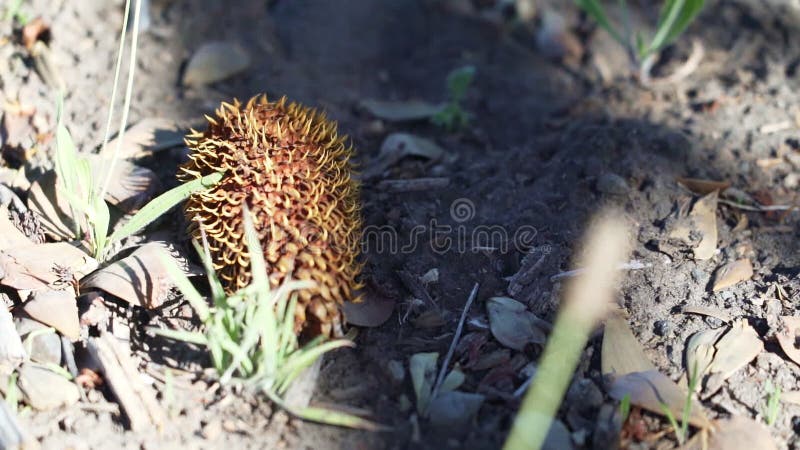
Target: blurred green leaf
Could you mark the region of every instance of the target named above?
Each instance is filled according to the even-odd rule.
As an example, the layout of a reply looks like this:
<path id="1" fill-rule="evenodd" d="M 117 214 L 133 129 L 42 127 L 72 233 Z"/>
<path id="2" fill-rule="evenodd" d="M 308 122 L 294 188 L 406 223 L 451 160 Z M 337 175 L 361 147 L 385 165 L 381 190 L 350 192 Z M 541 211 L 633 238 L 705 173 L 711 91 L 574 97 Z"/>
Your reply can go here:
<path id="1" fill-rule="evenodd" d="M 150 201 L 125 224 L 114 232 L 108 242 L 116 242 L 144 228 L 163 214 L 193 193 L 206 189 L 216 184 L 222 179 L 223 173 L 217 172 L 180 185 L 164 193 Z"/>

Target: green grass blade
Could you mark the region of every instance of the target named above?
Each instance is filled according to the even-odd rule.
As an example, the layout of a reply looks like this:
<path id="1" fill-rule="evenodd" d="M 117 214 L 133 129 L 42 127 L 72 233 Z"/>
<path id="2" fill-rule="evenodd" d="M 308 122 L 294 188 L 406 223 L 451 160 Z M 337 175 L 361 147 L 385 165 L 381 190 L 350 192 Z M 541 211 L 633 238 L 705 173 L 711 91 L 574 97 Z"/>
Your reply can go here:
<path id="1" fill-rule="evenodd" d="M 170 277 L 184 297 L 190 304 L 195 311 L 202 323 L 206 324 L 210 315 L 210 310 L 204 299 L 181 269 L 177 265 L 174 259 L 161 249 L 158 256 Z"/>
<path id="2" fill-rule="evenodd" d="M 115 168 L 119 159 L 126 129 L 132 96 L 134 77 L 136 65 L 136 58 L 138 46 L 139 27 L 141 12 L 142 0 L 137 0 L 134 10 L 134 14 L 129 65 L 127 82 L 122 114 L 119 127 L 117 144 L 109 165 L 107 175 L 100 191 L 101 198 L 104 197 L 110 185 Z M 117 89 L 115 84 L 114 89 Z"/>
<path id="3" fill-rule="evenodd" d="M 680 36 L 696 17 L 704 6 L 705 0 L 667 0 L 664 4 L 661 10 L 656 34 L 647 50 L 647 56 L 661 50 Z"/>
<path id="4" fill-rule="evenodd" d="M 392 428 L 347 413 L 316 407 L 308 407 L 300 409 L 295 409 L 284 403 L 281 398 L 269 389 L 263 389 L 267 397 L 273 402 L 289 413 L 299 418 L 324 424 L 373 431 L 388 431 Z"/>
<path id="5" fill-rule="evenodd" d="M 256 289 L 269 288 L 269 284 L 263 252 L 253 221 L 252 214 L 245 203 L 243 210 L 243 222 L 245 235 L 249 256 L 250 271 L 252 275 L 251 287 L 253 285 Z"/>
<path id="6" fill-rule="evenodd" d="M 217 172 L 183 184 L 176 187 L 162 194 L 149 202 L 125 224 L 114 232 L 108 242 L 116 242 L 144 228 L 160 216 L 193 193 L 199 191 L 209 188 L 219 182 L 223 176 L 223 172 Z"/>
<path id="7" fill-rule="evenodd" d="M 584 10 L 588 14 L 594 18 L 602 28 L 606 30 L 614 39 L 627 48 L 628 44 L 621 35 L 611 23 L 606 15 L 604 7 L 596 0 L 574 0 L 575 4 Z"/>
<path id="8" fill-rule="evenodd" d="M 208 342 L 205 336 L 201 333 L 176 330 L 172 330 L 150 327 L 149 330 L 155 334 L 170 339 L 199 345 L 206 346 Z"/>
<path id="9" fill-rule="evenodd" d="M 213 302 L 216 305 L 220 305 L 225 299 L 225 293 L 214 268 L 212 259 L 205 232 L 201 227 L 202 246 L 195 240 L 192 241 L 194 247 L 200 257 L 204 267 L 211 291 Z"/>
<path id="10" fill-rule="evenodd" d="M 354 342 L 344 339 L 337 339 L 325 342 L 318 345 L 307 345 L 302 349 L 294 353 L 288 358 L 283 366 L 279 368 L 279 375 L 276 377 L 279 381 L 279 387 L 278 392 L 284 392 L 289 386 L 294 379 L 301 371 L 310 366 L 313 362 L 324 354 L 335 349 L 345 347 L 355 347 Z"/>

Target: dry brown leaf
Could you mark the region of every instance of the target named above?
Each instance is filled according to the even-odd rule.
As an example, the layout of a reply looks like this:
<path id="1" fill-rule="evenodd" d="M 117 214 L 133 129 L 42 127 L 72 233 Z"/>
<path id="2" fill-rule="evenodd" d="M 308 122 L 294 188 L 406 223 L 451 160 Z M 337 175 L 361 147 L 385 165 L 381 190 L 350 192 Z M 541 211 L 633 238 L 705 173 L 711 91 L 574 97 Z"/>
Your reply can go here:
<path id="1" fill-rule="evenodd" d="M 165 253 L 170 254 L 169 250 L 165 251 L 164 243 L 154 242 L 149 242 L 140 247 L 130 255 L 86 277 L 81 284 L 81 289 L 99 289 L 109 293 L 131 304 L 149 309 L 157 308 L 166 300 L 173 284 L 172 279 L 162 263 L 161 255 Z M 176 264 L 183 268 L 186 263 L 175 257 Z"/>
<path id="2" fill-rule="evenodd" d="M 228 42 L 207 42 L 197 49 L 189 61 L 183 76 L 183 85 L 190 86 L 196 86 L 208 84 L 223 80 L 243 71 L 250 65 L 251 59 L 247 52 L 238 45 Z"/>
<path id="3" fill-rule="evenodd" d="M 644 372 L 657 369 L 644 353 L 641 346 L 631 331 L 625 318 L 620 313 L 611 313 L 606 321 L 601 354 L 601 370 L 604 375 L 609 374 L 620 376 L 635 372 Z"/>
<path id="4" fill-rule="evenodd" d="M 670 233 L 669 238 L 676 239 L 686 242 L 691 242 L 694 234 L 700 236 L 700 241 L 693 250 L 693 255 L 696 260 L 703 260 L 710 259 L 716 251 L 717 245 L 717 239 L 716 212 L 718 200 L 718 191 L 714 191 L 696 201 L 691 211 L 687 216 L 680 219 Z"/>
<path id="5" fill-rule="evenodd" d="M 150 200 L 160 188 L 160 183 L 156 174 L 151 170 L 134 164 L 128 161 L 118 160 L 115 165 L 110 183 L 104 199 L 112 205 L 116 206 L 127 213 L 135 212 L 140 207 Z M 107 176 L 110 161 L 97 155 L 87 155 L 94 179 L 104 180 Z"/>
<path id="6" fill-rule="evenodd" d="M 384 139 L 378 155 L 363 174 L 364 179 L 372 178 L 379 175 L 388 168 L 402 159 L 407 156 L 417 156 L 426 158 L 432 160 L 438 160 L 445 154 L 445 150 L 434 142 L 430 140 L 406 133 L 393 133 Z"/>
<path id="7" fill-rule="evenodd" d="M 690 215 L 694 220 L 697 230 L 702 237 L 700 242 L 694 250 L 694 258 L 698 260 L 703 260 L 710 259 L 715 253 L 717 246 L 717 236 L 716 213 L 718 197 L 718 192 L 714 191 L 697 201 L 694 206 Z"/>
<path id="8" fill-rule="evenodd" d="M 677 181 L 691 191 L 700 195 L 707 195 L 715 191 L 722 192 L 731 186 L 730 181 L 718 181 L 694 178 L 678 177 Z"/>
<path id="9" fill-rule="evenodd" d="M 744 320 L 740 320 L 732 325 L 731 329 L 715 343 L 716 352 L 713 361 L 708 368 L 708 372 L 711 376 L 706 385 L 706 396 L 717 391 L 724 381 L 742 367 L 751 362 L 763 349 L 763 343 L 754 329 Z"/>
<path id="10" fill-rule="evenodd" d="M 127 129 L 124 135 L 119 158 L 130 159 L 144 157 L 160 150 L 182 145 L 186 130 L 181 130 L 173 120 L 162 118 L 155 117 L 143 119 Z M 110 153 L 116 152 L 119 138 L 114 138 L 107 143 L 106 150 Z"/>
<path id="11" fill-rule="evenodd" d="M 33 244 L 33 242 L 24 235 L 11 221 L 9 217 L 8 206 L 0 206 L 0 250 L 22 245 Z"/>
<path id="12" fill-rule="evenodd" d="M 345 302 L 342 307 L 346 321 L 353 325 L 367 327 L 376 327 L 381 325 L 386 322 L 393 312 L 395 303 L 393 299 L 382 296 L 370 290 L 365 290 L 361 292 L 361 300 L 358 302 Z"/>
<path id="13" fill-rule="evenodd" d="M 390 121 L 402 121 L 425 120 L 438 113 L 442 109 L 442 105 L 437 105 L 422 101 L 417 100 L 397 101 L 388 101 L 368 99 L 360 103 L 362 107 L 378 118 Z"/>
<path id="14" fill-rule="evenodd" d="M 724 265 L 717 270 L 715 276 L 712 290 L 715 292 L 735 285 L 739 282 L 749 280 L 753 274 L 753 268 L 749 259 L 743 258 Z"/>
<path id="15" fill-rule="evenodd" d="M 726 330 L 724 327 L 712 330 L 706 330 L 700 331 L 692 335 L 688 341 L 686 351 L 686 361 L 688 368 L 686 375 L 691 378 L 692 373 L 696 371 L 697 379 L 702 379 L 707 372 L 709 367 L 713 362 L 716 351 L 715 345 Z M 698 383 L 696 389 L 698 391 L 703 387 Z"/>
<path id="16" fill-rule="evenodd" d="M 35 43 L 40 40 L 49 41 L 50 28 L 49 26 L 42 17 L 37 17 L 24 25 L 22 32 L 22 41 L 26 49 L 29 50 L 33 49 Z"/>
<path id="17" fill-rule="evenodd" d="M 665 406 L 675 417 L 682 418 L 684 405 L 687 396 L 686 392 L 667 376 L 655 370 L 643 372 L 635 372 L 615 378 L 609 391 L 609 396 L 620 401 L 629 394 L 630 403 L 652 412 L 663 416 Z M 705 413 L 701 404 L 693 398 L 689 422 L 696 427 L 707 429 L 711 427 L 711 423 Z"/>
<path id="18" fill-rule="evenodd" d="M 75 240 L 75 224 L 69 203 L 56 187 L 57 180 L 55 171 L 50 170 L 41 177 L 33 182 L 28 193 L 27 204 L 30 209 L 36 213 L 47 235 L 54 240 Z"/>
<path id="19" fill-rule="evenodd" d="M 714 426 L 717 429 L 712 433 L 708 442 L 708 450 L 777 450 L 769 429 L 761 423 L 742 416 L 734 416 L 725 420 L 718 420 L 713 422 Z"/>
<path id="20" fill-rule="evenodd" d="M 486 302 L 492 335 L 502 344 L 515 350 L 522 350 L 529 344 L 543 344 L 546 339 L 545 331 L 539 325 L 540 319 L 526 309 L 525 305 L 513 299 L 506 297 L 492 297 Z"/>
<path id="21" fill-rule="evenodd" d="M 781 316 L 782 325 L 779 333 L 775 333 L 781 347 L 786 354 L 791 360 L 800 365 L 800 350 L 797 345 L 798 343 L 798 331 L 800 331 L 800 317 L 788 316 Z"/>
<path id="22" fill-rule="evenodd" d="M 34 290 L 47 289 L 52 285 L 59 283 L 67 283 L 80 279 L 97 268 L 98 262 L 77 248 L 67 243 L 46 243 L 44 244 L 28 244 L 0 250 L 0 284 L 20 290 Z"/>
<path id="23" fill-rule="evenodd" d="M 717 308 L 710 307 L 699 305 L 689 305 L 684 307 L 682 311 L 685 314 L 698 314 L 707 316 L 714 317 L 724 322 L 730 323 L 732 319 L 729 314 L 722 310 Z"/>
<path id="24" fill-rule="evenodd" d="M 23 306 L 24 311 L 33 319 L 46 325 L 51 326 L 63 335 L 73 341 L 80 339 L 80 327 L 76 297 L 71 288 L 70 290 L 46 290 L 36 291 L 32 293 L 30 299 L 25 302 Z"/>

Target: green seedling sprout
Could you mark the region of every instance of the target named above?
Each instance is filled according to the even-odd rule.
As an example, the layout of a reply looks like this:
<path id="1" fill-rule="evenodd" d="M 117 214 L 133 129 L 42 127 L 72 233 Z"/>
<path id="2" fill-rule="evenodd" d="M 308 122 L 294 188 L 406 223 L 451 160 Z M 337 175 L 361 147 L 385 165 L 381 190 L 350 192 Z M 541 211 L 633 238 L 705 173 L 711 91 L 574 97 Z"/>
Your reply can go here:
<path id="1" fill-rule="evenodd" d="M 637 67 L 646 74 L 652 65 L 654 57 L 667 46 L 675 42 L 678 38 L 695 19 L 705 5 L 705 0 L 665 0 L 661 8 L 654 35 L 649 39 L 645 38 L 641 31 L 634 32 L 630 27 L 629 12 L 626 0 L 617 0 L 625 19 L 625 26 L 619 27 L 610 20 L 605 8 L 600 0 L 574 0 L 576 4 L 590 16 L 621 45 L 627 50 L 631 64 Z"/>
<path id="2" fill-rule="evenodd" d="M 475 70 L 474 66 L 464 66 L 453 71 L 448 75 L 447 82 L 448 101 L 441 110 L 431 117 L 432 123 L 449 131 L 453 131 L 461 129 L 467 126 L 471 118 L 471 114 L 464 110 L 461 104 L 474 78 Z"/>
<path id="3" fill-rule="evenodd" d="M 263 392 L 269 399 L 292 414 L 303 419 L 340 426 L 378 430 L 381 426 L 359 417 L 332 410 L 287 404 L 284 397 L 294 380 L 324 354 L 337 348 L 354 346 L 348 339 L 327 340 L 320 336 L 303 345 L 299 343 L 294 329 L 298 291 L 315 287 L 313 281 L 288 280 L 276 289 L 271 289 L 261 246 L 249 210 L 244 209 L 244 225 L 252 279 L 249 285 L 230 295 L 226 294 L 214 270 L 205 236 L 202 245 L 194 244 L 203 262 L 210 287 L 211 299 L 208 303 L 166 252 L 161 257 L 172 280 L 193 308 L 203 328 L 195 332 L 160 329 L 152 329 L 155 333 L 164 337 L 206 347 L 210 354 L 211 362 L 222 384 L 239 383 Z"/>

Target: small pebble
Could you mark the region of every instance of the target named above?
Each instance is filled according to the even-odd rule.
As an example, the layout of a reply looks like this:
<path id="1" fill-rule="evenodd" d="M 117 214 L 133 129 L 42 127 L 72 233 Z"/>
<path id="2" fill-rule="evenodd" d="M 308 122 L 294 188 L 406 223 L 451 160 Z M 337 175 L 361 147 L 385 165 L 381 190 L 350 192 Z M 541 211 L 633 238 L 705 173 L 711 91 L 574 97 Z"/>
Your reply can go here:
<path id="1" fill-rule="evenodd" d="M 666 320 L 659 320 L 654 323 L 654 333 L 659 336 L 663 337 L 668 335 L 672 332 L 673 327 L 672 323 Z"/>
<path id="2" fill-rule="evenodd" d="M 598 178 L 597 183 L 597 188 L 600 192 L 613 195 L 626 195 L 629 191 L 629 187 L 626 181 L 621 177 L 613 173 L 605 173 Z"/>

